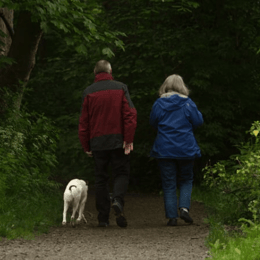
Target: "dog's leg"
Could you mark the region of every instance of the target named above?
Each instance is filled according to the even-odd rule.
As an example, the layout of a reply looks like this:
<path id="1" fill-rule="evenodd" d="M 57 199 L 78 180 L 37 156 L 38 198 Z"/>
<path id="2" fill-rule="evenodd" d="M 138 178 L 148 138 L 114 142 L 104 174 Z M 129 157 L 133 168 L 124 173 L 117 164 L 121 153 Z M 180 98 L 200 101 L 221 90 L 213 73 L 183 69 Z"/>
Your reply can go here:
<path id="1" fill-rule="evenodd" d="M 85 223 L 87 224 L 87 221 L 83 213 L 82 212 L 82 217 Z"/>
<path id="2" fill-rule="evenodd" d="M 83 219 L 87 224 L 87 220 L 85 218 L 84 214 L 83 214 L 85 206 L 86 200 L 88 198 L 84 198 L 81 202 L 79 208 L 79 215 L 77 220 L 76 222 L 78 225 L 83 217 Z"/>
<path id="3" fill-rule="evenodd" d="M 69 207 L 69 203 L 66 201 L 64 201 L 64 205 L 63 218 L 62 225 L 66 225 L 66 219 L 67 211 Z"/>
<path id="4" fill-rule="evenodd" d="M 71 218 L 71 224 L 74 228 L 75 226 L 75 215 L 77 211 L 79 205 L 79 201 L 75 202 L 77 201 L 74 201 L 73 206 L 73 212 Z"/>

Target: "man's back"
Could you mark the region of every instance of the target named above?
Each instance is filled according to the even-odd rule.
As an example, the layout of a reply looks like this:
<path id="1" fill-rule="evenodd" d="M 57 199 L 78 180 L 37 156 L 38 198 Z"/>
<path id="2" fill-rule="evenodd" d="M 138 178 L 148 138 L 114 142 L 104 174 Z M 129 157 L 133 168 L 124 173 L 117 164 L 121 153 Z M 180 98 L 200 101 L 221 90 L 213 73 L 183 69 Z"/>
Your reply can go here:
<path id="1" fill-rule="evenodd" d="M 136 126 L 136 111 L 130 97 L 127 86 L 120 82 L 112 80 L 103 80 L 96 82 L 86 88 L 83 94 L 84 102 L 83 100 L 82 112 L 80 120 L 79 136 L 84 144 L 84 137 L 86 134 L 85 130 L 87 129 L 89 136 L 88 138 L 90 143 L 91 151 L 100 150 L 108 150 L 122 148 L 124 140 L 125 142 L 132 143 Z"/>

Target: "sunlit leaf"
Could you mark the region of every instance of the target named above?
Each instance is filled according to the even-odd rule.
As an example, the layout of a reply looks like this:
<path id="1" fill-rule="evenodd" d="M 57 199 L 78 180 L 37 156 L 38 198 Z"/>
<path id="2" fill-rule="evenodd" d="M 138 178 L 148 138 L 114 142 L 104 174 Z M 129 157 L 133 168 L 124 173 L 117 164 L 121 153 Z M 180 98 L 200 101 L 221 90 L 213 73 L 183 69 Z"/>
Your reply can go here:
<path id="1" fill-rule="evenodd" d="M 259 132 L 259 130 L 254 130 L 253 133 L 256 137 L 257 136 Z"/>

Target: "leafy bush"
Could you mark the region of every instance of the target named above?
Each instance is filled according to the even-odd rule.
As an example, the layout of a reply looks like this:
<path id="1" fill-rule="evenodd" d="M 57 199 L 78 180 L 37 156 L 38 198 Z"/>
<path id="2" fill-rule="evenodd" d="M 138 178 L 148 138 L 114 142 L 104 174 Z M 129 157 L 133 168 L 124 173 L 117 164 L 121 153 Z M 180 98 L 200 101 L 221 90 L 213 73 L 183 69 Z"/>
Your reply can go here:
<path id="1" fill-rule="evenodd" d="M 57 144 L 58 135 L 57 130 L 46 117 L 35 114 L 21 113 L 8 119 L 3 126 L 0 127 L 0 167 L 1 175 L 5 176 L 5 182 L 13 185 L 7 187 L 6 192 L 10 195 L 19 193 L 19 195 L 31 196 L 32 193 L 56 187 L 54 183 L 48 180 L 57 162 L 55 153 Z"/>
<path id="2" fill-rule="evenodd" d="M 260 144 L 259 140 L 260 122 L 257 121 L 252 124 L 252 126 L 248 132 L 252 136 L 249 141 L 245 143 L 241 143 L 238 147 L 240 154 L 231 155 L 229 159 L 230 160 L 220 161 L 213 166 L 206 166 L 204 170 L 205 172 L 205 185 L 211 188 L 215 189 L 224 194 L 223 198 L 225 207 L 231 204 L 236 207 L 236 211 L 230 221 L 236 221 L 241 217 L 252 218 L 256 221 L 259 220 L 260 210 L 259 206 L 260 202 Z"/>
<path id="3" fill-rule="evenodd" d="M 260 225 L 253 223 L 249 221 L 250 226 L 243 224 L 241 228 L 242 235 L 233 237 L 228 237 L 217 239 L 214 244 L 211 244 L 211 251 L 212 259 L 242 260 L 243 259 L 251 260 L 255 260 L 259 259 L 260 252 L 259 250 L 260 246 L 259 233 L 260 229 Z"/>
<path id="4" fill-rule="evenodd" d="M 208 215 L 207 219 L 205 219 L 205 222 L 210 225 L 209 235 L 206 239 L 206 245 L 210 248 L 209 255 L 209 259 L 224 259 L 228 260 L 235 259 L 241 259 L 254 260 L 259 259 L 260 224 L 254 223 L 252 221 L 243 218 L 239 219 L 239 222 L 243 222 L 242 226 L 235 225 L 225 225 L 224 223 L 231 219 L 238 219 L 239 215 L 234 212 L 237 208 L 235 203 L 232 203 L 231 200 L 225 200 L 226 194 L 215 188 L 201 187 L 193 186 L 192 200 L 201 201 L 205 205 Z"/>
<path id="5" fill-rule="evenodd" d="M 50 201 L 50 197 L 57 193 L 59 185 L 50 179 L 57 164 L 56 153 L 57 142 L 59 137 L 57 129 L 47 117 L 37 114 L 16 111 L 8 115 L 7 120 L 1 122 L 0 131 L 0 199 L 0 220 L 1 224 L 0 229 L 0 235 L 11 237 L 18 235 L 26 230 L 27 233 L 36 226 L 42 226 L 46 218 L 45 214 L 53 205 L 46 206 L 46 201 Z M 37 213 L 32 217 L 29 212 Z M 40 218 L 38 215 L 44 214 Z M 30 228 L 27 226 L 30 222 Z"/>
<path id="6" fill-rule="evenodd" d="M 51 193 L 47 194 L 39 193 L 35 196 L 33 200 L 27 199 L 21 199 L 18 197 L 14 196 L 6 198 L 7 205 L 13 205 L 10 207 L 6 207 L 1 211 L 0 216 L 0 236 L 5 237 L 9 239 L 14 239 L 18 237 L 22 237 L 28 239 L 33 238 L 35 233 L 40 233 L 47 232 L 50 226 L 57 225 L 57 223 L 61 223 L 62 215 L 61 215 L 63 203 L 62 202 L 62 193 L 54 189 Z"/>

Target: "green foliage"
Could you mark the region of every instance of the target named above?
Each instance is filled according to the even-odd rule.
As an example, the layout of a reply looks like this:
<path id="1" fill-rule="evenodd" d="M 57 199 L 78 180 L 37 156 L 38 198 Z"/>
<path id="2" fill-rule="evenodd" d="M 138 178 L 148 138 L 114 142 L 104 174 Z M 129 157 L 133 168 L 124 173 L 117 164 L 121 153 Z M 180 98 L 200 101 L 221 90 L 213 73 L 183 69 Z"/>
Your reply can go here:
<path id="1" fill-rule="evenodd" d="M 48 59 L 42 61 L 42 67 L 34 72 L 31 80 L 28 85 L 28 89 L 24 96 L 24 102 L 30 110 L 34 110 L 40 113 L 44 113 L 55 122 L 56 126 L 59 127 L 61 136 L 57 153 L 59 165 L 55 173 L 58 178 L 63 180 L 68 181 L 72 178 L 79 178 L 88 179 L 89 181 L 93 180 L 94 165 L 93 160 L 87 158 L 81 147 L 78 137 L 78 120 L 79 120 L 83 91 L 87 85 L 92 83 L 94 79 L 93 70 L 97 58 L 98 52 L 88 53 L 87 59 L 92 60 L 91 69 L 87 69 L 86 58 L 74 52 L 66 46 L 62 45 L 61 53 L 53 53 L 51 48 Z M 49 44 L 55 43 L 56 38 L 52 39 L 47 38 Z"/>
<path id="2" fill-rule="evenodd" d="M 259 259 L 260 251 L 259 252 L 260 244 L 260 225 L 253 224 L 248 227 L 247 225 L 243 225 L 241 229 L 242 235 L 233 237 L 227 237 L 223 240 L 221 237 L 215 241 L 215 243 L 211 245 L 211 255 L 213 260 L 215 259 L 240 260 L 255 260 Z"/>
<path id="3" fill-rule="evenodd" d="M 13 59 L 5 56 L 1 56 L 0 59 L 0 69 L 1 69 L 8 65 L 10 65 L 15 61 Z"/>
<path id="4" fill-rule="evenodd" d="M 226 231 L 224 226 L 223 223 L 219 222 L 216 222 L 214 218 L 209 217 L 209 219 L 205 222 L 210 223 L 210 230 L 209 235 L 206 240 L 206 244 L 211 247 L 213 251 L 215 250 L 217 251 L 225 249 L 228 242 L 229 238 L 227 231 Z"/>
<path id="5" fill-rule="evenodd" d="M 125 33 L 127 37 L 118 35 L 118 40 L 123 41 L 125 50 L 115 44 L 108 44 L 115 56 L 111 57 L 114 78 L 127 84 L 134 104 L 138 112 L 138 121 L 131 164 L 132 171 L 131 182 L 133 186 L 152 190 L 158 188 L 158 171 L 155 161 L 149 159 L 149 153 L 156 134 L 149 125 L 149 115 L 153 104 L 158 97 L 157 93 L 160 86 L 168 75 L 175 73 L 182 75 L 191 92 L 191 96 L 204 116 L 205 124 L 194 132 L 204 157 L 196 163 L 195 181 L 200 182 L 203 177 L 201 171 L 210 157 L 212 161 L 227 158 L 238 151 L 235 144 L 245 141 L 244 132 L 250 127 L 251 123 L 259 118 L 258 99 L 260 94 L 259 77 L 259 57 L 256 53 L 260 45 L 258 16 L 260 12 L 260 6 L 254 1 L 233 0 L 219 4 L 217 0 L 211 1 L 177 1 L 119 0 L 104 2 L 96 19 L 106 23 L 104 31 L 120 31 Z M 44 39 L 38 59 L 38 66 L 29 85 L 34 91 L 26 94 L 25 101 L 32 110 L 45 114 L 53 120 L 62 128 L 61 151 L 59 158 L 63 176 L 70 175 L 73 171 L 76 176 L 86 173 L 87 177 L 92 176 L 93 163 L 82 152 L 77 136 L 77 127 L 81 103 L 81 95 L 85 87 L 93 82 L 93 69 L 96 61 L 105 57 L 106 50 L 102 41 L 97 41 L 95 45 L 86 43 L 87 52 L 85 56 L 75 54 L 74 49 L 66 46 L 67 35 L 50 32 Z"/>
<path id="6" fill-rule="evenodd" d="M 253 124 L 249 132 L 252 137 L 248 142 L 242 144 L 238 147 L 240 154 L 232 155 L 229 160 L 221 161 L 212 166 L 205 166 L 205 185 L 225 194 L 226 199 L 236 206 L 236 211 L 240 217 L 245 216 L 249 217 L 248 212 L 251 212 L 251 218 L 253 217 L 255 221 L 259 220 L 260 210 L 259 211 L 260 195 L 260 143 L 258 134 L 260 130 L 260 122 L 256 120 Z M 237 218 L 232 221 L 236 221 L 239 219 Z"/>
<path id="7" fill-rule="evenodd" d="M 52 0 L 46 1 L 44 0 L 26 1 L 4 0 L 0 2 L 0 8 L 5 7 L 18 12 L 26 12 L 30 13 L 33 22 L 39 22 L 42 29 L 45 33 L 57 33 L 67 45 L 71 46 L 76 51 L 82 55 L 85 55 L 89 52 L 87 47 L 89 43 L 102 42 L 101 51 L 110 58 L 113 54 L 107 43 L 111 43 L 123 49 L 123 43 L 117 36 L 125 35 L 117 31 L 108 31 L 106 25 L 98 19 L 102 14 L 102 9 L 98 1 L 93 0 L 87 1 L 75 0 L 71 1 L 67 0 Z"/>
<path id="8" fill-rule="evenodd" d="M 6 175 L 2 174 L 0 176 L 0 210 L 2 209 L 5 202 L 5 195 L 7 188 L 6 179 Z M 1 155 L 3 153 L 3 149 L 1 149 L 0 151 Z"/>
<path id="9" fill-rule="evenodd" d="M 43 116 L 36 113 L 30 113 L 15 111 L 9 111 L 6 121 L 1 121 L 0 132 L 0 215 L 0 236 L 6 236 L 12 238 L 19 236 L 26 236 L 27 232 L 32 233 L 35 227 L 42 229 L 50 225 L 49 220 L 53 225 L 48 212 L 54 205 L 56 198 L 50 204 L 53 194 L 58 194 L 58 184 L 49 179 L 53 176 L 54 170 L 57 164 L 56 156 L 57 142 L 59 137 L 57 129 L 50 120 Z"/>
<path id="10" fill-rule="evenodd" d="M 0 170 L 2 175 L 6 176 L 6 183 L 12 183 L 12 186 L 7 189 L 7 195 L 11 195 L 15 193 L 16 195 L 28 197 L 34 192 L 39 192 L 43 190 L 55 188 L 54 183 L 48 181 L 53 169 L 57 163 L 55 154 L 57 138 L 58 138 L 57 130 L 46 117 L 35 114 L 21 113 L 17 112 L 17 114 L 7 120 L 4 125 L 0 127 L 0 140 L 1 155 Z"/>
<path id="11" fill-rule="evenodd" d="M 38 233 L 44 233 L 48 232 L 49 227 L 56 225 L 60 223 L 62 218 L 61 213 L 63 209 L 62 196 L 62 192 L 53 189 L 51 192 L 45 194 L 41 193 L 33 194 L 34 198 L 32 201 L 30 198 L 25 199 L 18 196 L 14 196 L 6 198 L 6 203 L 7 205 L 4 210 L 1 210 L 0 215 L 0 236 L 10 239 L 20 238 L 31 239 Z"/>
<path id="12" fill-rule="evenodd" d="M 259 223 L 254 223 L 250 220 L 242 218 L 238 222 L 236 221 L 237 226 L 231 225 L 235 223 L 227 220 L 234 219 L 240 215 L 233 213 L 237 208 L 234 202 L 225 200 L 226 195 L 215 188 L 203 187 L 199 187 L 195 186 L 193 189 L 192 199 L 198 201 L 203 202 L 206 208 L 209 217 L 204 221 L 211 226 L 208 237 L 206 239 L 206 245 L 210 248 L 209 257 L 212 259 L 243 259 L 254 260 L 258 259 L 259 253 L 259 249 L 260 227 Z M 241 222 L 243 223 L 241 227 Z"/>
<path id="13" fill-rule="evenodd" d="M 251 123 L 259 117 L 258 103 L 257 99 L 260 90 L 257 70 L 259 58 L 256 54 L 259 44 L 259 39 L 254 37 L 259 34 L 260 26 L 254 22 L 260 11 L 260 7 L 253 1 L 231 1 L 227 3 L 220 4 L 216 1 L 176 1 L 154 1 L 136 0 L 129 2 L 121 0 L 106 5 L 106 14 L 112 28 L 125 32 L 128 37 L 124 39 L 125 47 L 125 52 L 115 51 L 115 57 L 111 60 L 119 79 L 128 84 L 133 100 L 138 112 L 138 126 L 135 140 L 137 144 L 142 143 L 142 147 L 147 147 L 142 156 L 148 156 L 154 137 L 150 130 L 148 118 L 153 103 L 157 97 L 156 93 L 166 77 L 171 74 L 176 73 L 181 75 L 191 91 L 190 97 L 194 100 L 203 115 L 205 123 L 195 134 L 203 155 L 202 167 L 204 167 L 207 158 L 222 159 L 235 152 L 234 145 L 244 140 L 244 133 Z M 198 171 L 195 178 L 202 179 L 202 175 Z M 250 65 L 244 61 L 250 59 Z"/>

